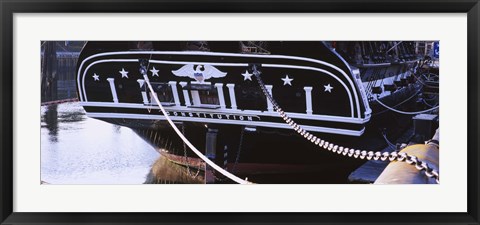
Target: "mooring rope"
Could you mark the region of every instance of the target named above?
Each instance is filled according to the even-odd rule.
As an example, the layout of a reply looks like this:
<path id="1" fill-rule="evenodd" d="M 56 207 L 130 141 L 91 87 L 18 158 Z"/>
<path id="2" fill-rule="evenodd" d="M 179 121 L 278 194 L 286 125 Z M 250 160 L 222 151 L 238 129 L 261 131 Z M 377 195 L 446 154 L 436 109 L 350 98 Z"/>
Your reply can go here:
<path id="1" fill-rule="evenodd" d="M 420 160 L 416 157 L 403 152 L 398 153 L 396 152 L 380 152 L 368 151 L 344 147 L 329 142 L 321 139 L 307 131 L 291 119 L 278 105 L 278 104 L 268 92 L 260 76 L 260 73 L 254 64 L 253 68 L 253 72 L 263 93 L 272 104 L 274 109 L 278 112 L 283 120 L 299 134 L 316 145 L 332 152 L 346 156 L 357 158 L 370 160 L 395 161 L 405 162 L 411 165 L 414 165 L 417 170 L 424 171 L 426 176 L 434 179 L 439 184 L 439 173 L 433 169 L 426 163 Z M 214 169 L 226 177 L 240 184 L 252 184 L 250 181 L 244 180 L 225 170 L 206 157 L 187 139 L 177 127 L 168 115 L 155 93 L 146 73 L 146 69 L 142 68 L 141 72 L 150 91 L 160 109 L 168 122 L 177 134 L 192 151 Z M 381 101 L 376 100 L 381 104 Z M 427 111 L 433 110 L 432 108 Z"/>
<path id="2" fill-rule="evenodd" d="M 399 103 L 394 106 L 391 107 L 394 108 L 395 108 L 409 101 L 414 97 L 418 95 L 421 91 L 421 89 L 420 89 L 415 93 L 411 95 L 411 96 Z M 389 111 L 389 109 L 385 109 L 385 110 L 372 114 L 372 116 L 379 115 L 384 113 L 388 111 Z"/>
<path id="3" fill-rule="evenodd" d="M 414 112 L 410 112 L 402 111 L 395 109 L 391 107 L 390 107 L 379 100 L 377 99 L 379 98 L 375 98 L 376 103 L 377 102 L 384 107 L 392 111 L 396 112 L 400 114 L 411 115 L 419 114 L 429 112 L 431 111 L 439 108 L 439 106 L 436 106 L 432 108 L 425 110 Z"/>
<path id="4" fill-rule="evenodd" d="M 145 80 L 146 85 L 147 84 L 152 96 L 154 97 L 154 99 L 168 122 L 177 134 L 192 151 L 200 158 L 204 161 L 210 166 L 214 169 L 219 172 L 226 177 L 240 184 L 251 184 L 253 183 L 242 179 L 227 171 L 222 168 L 209 159 L 198 150 L 182 133 L 177 127 L 168 115 L 158 98 L 152 87 L 150 82 L 149 81 L 147 73 L 142 71 L 143 76 Z"/>

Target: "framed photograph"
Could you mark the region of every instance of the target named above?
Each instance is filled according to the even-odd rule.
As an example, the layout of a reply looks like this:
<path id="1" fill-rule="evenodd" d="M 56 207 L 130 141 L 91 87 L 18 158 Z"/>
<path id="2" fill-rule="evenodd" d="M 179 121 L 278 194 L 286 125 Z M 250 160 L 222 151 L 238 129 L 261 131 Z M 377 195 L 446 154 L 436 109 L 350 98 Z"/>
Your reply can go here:
<path id="1" fill-rule="evenodd" d="M 372 224 L 479 224 L 478 145 L 479 1 L 384 1 L 296 2 L 290 1 L 230 2 L 208 1 L 120 1 L 0 1 L 2 14 L 1 35 L 1 161 L 0 224 L 137 224 L 143 222 L 154 224 L 276 224 Z"/>

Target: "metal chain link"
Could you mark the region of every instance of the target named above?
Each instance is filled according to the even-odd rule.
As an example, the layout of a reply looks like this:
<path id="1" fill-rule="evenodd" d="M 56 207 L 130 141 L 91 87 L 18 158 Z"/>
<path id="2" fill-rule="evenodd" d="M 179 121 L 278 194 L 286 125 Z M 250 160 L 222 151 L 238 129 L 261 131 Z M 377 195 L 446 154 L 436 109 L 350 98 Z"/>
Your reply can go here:
<path id="1" fill-rule="evenodd" d="M 187 175 L 193 178 L 195 178 L 199 175 L 200 171 L 200 167 L 196 169 L 198 170 L 197 171 L 195 175 L 192 174 L 189 165 L 187 153 L 186 146 L 185 142 L 183 142 L 183 148 L 184 152 L 185 162 L 187 169 Z M 185 135 L 185 124 L 182 124 L 182 134 Z"/>
<path id="2" fill-rule="evenodd" d="M 432 168 L 426 163 L 420 160 L 415 156 L 402 152 L 399 153 L 395 152 L 390 153 L 388 152 L 370 151 L 362 150 L 340 146 L 322 139 L 308 132 L 290 118 L 279 106 L 267 90 L 260 76 L 261 72 L 257 70 L 257 66 L 253 64 L 253 73 L 257 79 L 257 81 L 264 94 L 272 104 L 275 111 L 279 113 L 281 118 L 292 128 L 299 134 L 316 145 L 324 149 L 340 155 L 368 160 L 395 161 L 405 162 L 411 165 L 414 165 L 417 170 L 424 171 L 425 175 L 430 178 L 434 178 L 437 183 L 439 183 L 439 173 Z"/>
<path id="3" fill-rule="evenodd" d="M 241 131 L 239 144 L 237 153 L 235 161 L 232 169 L 232 173 L 235 173 L 237 164 L 238 164 L 240 157 L 243 146 L 243 141 L 245 133 L 245 128 L 242 127 Z"/>

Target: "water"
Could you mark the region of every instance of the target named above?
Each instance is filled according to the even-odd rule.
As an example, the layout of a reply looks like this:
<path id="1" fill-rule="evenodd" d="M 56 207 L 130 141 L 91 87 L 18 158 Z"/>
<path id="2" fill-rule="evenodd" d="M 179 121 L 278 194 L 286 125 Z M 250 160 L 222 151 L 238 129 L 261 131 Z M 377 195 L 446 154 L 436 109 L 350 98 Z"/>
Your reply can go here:
<path id="1" fill-rule="evenodd" d="M 50 184 L 175 184 L 193 183 L 197 184 L 204 183 L 206 179 L 204 173 L 175 164 L 163 157 L 151 146 L 130 129 L 87 117 L 82 107 L 77 103 L 65 103 L 60 105 L 41 106 L 41 180 Z M 334 155 L 331 161 L 324 161 L 309 167 L 305 165 L 303 169 L 296 172 L 275 169 L 276 173 L 253 173 L 248 175 L 249 180 L 259 183 L 302 183 L 348 183 L 348 175 L 364 161 Z M 262 138 L 256 139 L 254 143 L 248 140 L 248 134 L 243 145 L 242 157 L 246 158 L 245 152 L 252 151 L 259 151 L 275 142 L 285 150 L 294 149 L 298 146 L 304 146 L 305 142 L 302 138 L 293 136 L 280 142 L 276 134 L 263 134 Z M 319 155 L 312 160 L 321 159 L 327 155 Z M 280 154 L 290 158 L 292 154 Z M 307 160 L 300 156 L 300 160 Z M 217 181 L 221 183 L 231 181 Z"/>
<path id="2" fill-rule="evenodd" d="M 51 184 L 139 184 L 144 183 L 151 168 L 160 155 L 156 150 L 135 134 L 132 130 L 87 117 L 82 107 L 77 103 L 66 103 L 58 105 L 41 106 L 41 180 Z"/>

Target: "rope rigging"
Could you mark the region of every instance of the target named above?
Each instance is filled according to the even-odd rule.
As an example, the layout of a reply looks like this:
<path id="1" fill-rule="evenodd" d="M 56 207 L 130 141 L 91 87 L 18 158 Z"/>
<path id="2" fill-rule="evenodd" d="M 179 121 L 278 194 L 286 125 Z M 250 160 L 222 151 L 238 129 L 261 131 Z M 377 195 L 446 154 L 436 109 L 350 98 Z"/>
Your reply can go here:
<path id="1" fill-rule="evenodd" d="M 427 177 L 435 179 L 436 182 L 439 183 L 439 173 L 432 168 L 425 162 L 420 160 L 416 157 L 403 152 L 387 152 L 359 150 L 360 149 L 349 148 L 332 143 L 322 139 L 308 132 L 290 118 L 279 106 L 267 90 L 260 76 L 261 72 L 257 70 L 257 65 L 253 64 L 252 67 L 253 72 L 262 91 L 266 97 L 272 104 L 274 109 L 287 124 L 299 134 L 309 141 L 322 148 L 329 151 L 346 156 L 351 157 L 370 160 L 395 161 L 405 162 L 411 165 L 414 165 L 417 170 L 423 171 Z"/>
<path id="2" fill-rule="evenodd" d="M 253 64 L 252 68 L 253 72 L 262 91 L 266 98 L 271 102 L 274 109 L 289 126 L 299 134 L 309 141 L 322 148 L 329 151 L 346 156 L 351 157 L 370 160 L 393 161 L 405 162 L 411 165 L 414 165 L 417 170 L 424 172 L 427 177 L 435 179 L 436 182 L 439 183 L 439 173 L 432 168 L 425 162 L 420 160 L 415 156 L 402 152 L 392 152 L 368 151 L 340 146 L 322 139 L 310 133 L 295 122 L 282 110 L 267 90 L 260 76 L 261 72 L 257 69 L 257 65 Z M 150 92 L 165 118 L 176 133 L 183 141 L 198 157 L 204 161 L 211 167 L 226 177 L 240 184 L 252 184 L 250 181 L 244 180 L 229 172 L 217 165 L 200 152 L 184 135 L 173 122 L 162 105 L 149 80 L 146 70 L 145 65 L 141 64 L 140 71 L 142 74 Z M 417 114 L 418 112 L 403 112 L 392 108 L 391 110 L 396 112 Z M 436 109 L 439 106 L 419 112 L 426 112 Z M 375 100 L 384 107 L 389 108 L 377 99 Z"/>
<path id="3" fill-rule="evenodd" d="M 432 108 L 420 111 L 414 112 L 407 112 L 395 109 L 391 107 L 390 107 L 379 100 L 377 99 L 379 98 L 375 98 L 376 103 L 377 102 L 384 107 L 392 111 L 402 114 L 408 115 L 412 115 L 424 113 L 432 111 L 439 108 L 439 106 L 438 105 Z"/>
<path id="4" fill-rule="evenodd" d="M 403 101 L 399 103 L 394 106 L 391 107 L 394 108 L 395 108 L 407 102 L 413 98 L 413 97 L 417 96 L 418 92 L 419 94 L 421 90 L 420 88 L 416 93 L 413 94 L 409 97 Z M 382 114 L 390 110 L 388 109 L 387 109 L 383 110 L 383 111 L 372 114 L 372 116 Z"/>
<path id="5" fill-rule="evenodd" d="M 396 145 L 395 145 L 391 142 L 389 141 L 384 130 L 381 132 L 381 133 L 384 139 L 388 146 L 394 150 L 396 150 Z"/>

